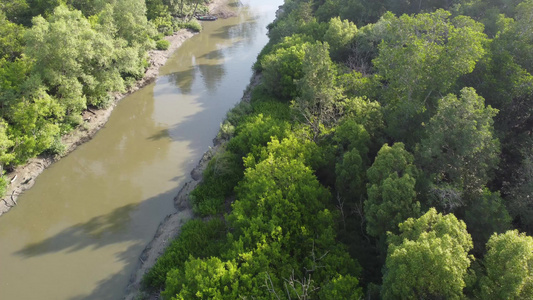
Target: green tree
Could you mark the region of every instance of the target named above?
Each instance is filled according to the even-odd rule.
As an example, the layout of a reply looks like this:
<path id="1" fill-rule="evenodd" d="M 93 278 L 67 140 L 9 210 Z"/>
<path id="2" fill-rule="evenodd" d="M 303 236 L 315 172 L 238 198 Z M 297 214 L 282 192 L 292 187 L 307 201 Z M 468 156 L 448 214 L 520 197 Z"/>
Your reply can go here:
<path id="1" fill-rule="evenodd" d="M 317 286 L 321 286 L 339 274 L 357 276 L 359 271 L 357 265 L 348 255 L 343 246 L 335 243 L 334 219 L 332 213 L 325 208 L 330 198 L 330 192 L 320 184 L 311 170 L 303 164 L 303 160 L 286 157 L 275 157 L 272 152 L 266 159 L 246 170 L 244 178 L 236 188 L 237 198 L 233 205 L 233 210 L 228 218 L 230 226 L 234 228 L 233 257 L 257 248 L 269 247 L 268 254 L 271 264 L 277 266 L 274 270 L 277 278 L 294 278 L 300 280 L 311 276 Z"/>
<path id="2" fill-rule="evenodd" d="M 473 88 L 463 88 L 459 100 L 455 95 L 451 94 L 441 99 L 438 104 L 437 113 L 432 117 L 427 126 L 427 138 L 422 140 L 420 148 L 420 164 L 422 169 L 429 174 L 436 185 L 434 192 L 440 205 L 447 207 L 451 209 L 462 205 L 461 201 L 465 200 L 461 193 L 472 193 L 480 190 L 489 179 L 491 170 L 497 166 L 499 150 L 499 140 L 493 136 L 493 118 L 498 111 L 489 106 L 485 107 L 483 98 L 477 95 Z M 459 198 L 450 198 L 443 191 L 451 188 L 459 194 Z"/>
<path id="3" fill-rule="evenodd" d="M 376 22 L 382 14 L 387 11 L 383 0 L 325 0 L 317 9 L 316 14 L 319 19 L 324 22 L 333 17 L 339 16 L 340 18 L 349 20 L 361 26 L 370 23 Z"/>
<path id="4" fill-rule="evenodd" d="M 14 159 L 14 154 L 10 151 L 12 146 L 15 144 L 10 140 L 7 134 L 7 130 L 8 124 L 4 120 L 0 118 L 0 197 L 4 197 L 7 180 L 3 177 L 4 173 L 4 166 L 9 165 Z"/>
<path id="5" fill-rule="evenodd" d="M 28 3 L 24 0 L 0 0 L 0 11 L 4 13 L 7 19 L 12 22 L 17 24 L 30 25 L 32 19 L 28 17 L 29 12 L 29 8 Z"/>
<path id="6" fill-rule="evenodd" d="M 420 204 L 416 199 L 416 194 L 415 187 L 418 171 L 413 162 L 413 155 L 406 151 L 402 143 L 396 143 L 391 147 L 385 144 L 379 152 L 372 166 L 368 169 L 367 173 L 368 181 L 367 188 L 368 198 L 364 204 L 365 217 L 367 221 L 367 231 L 371 236 L 383 238 L 389 231 L 394 233 L 398 232 L 398 224 L 411 217 L 418 217 L 420 214 Z"/>
<path id="7" fill-rule="evenodd" d="M 124 39 L 128 42 L 128 46 L 133 47 L 138 47 L 140 55 L 144 56 L 146 51 L 153 48 L 153 43 L 149 37 L 156 35 L 154 29 L 148 21 L 146 15 L 146 4 L 144 0 L 117 0 L 114 6 L 113 18 L 117 29 L 117 37 Z"/>
<path id="8" fill-rule="evenodd" d="M 46 17 L 52 14 L 56 7 L 63 5 L 66 5 L 66 0 L 26 0 L 27 3 L 31 14 L 31 17 L 38 16 Z"/>
<path id="9" fill-rule="evenodd" d="M 251 168 L 246 170 L 244 179 L 236 189 L 238 201 L 234 203 L 230 218 L 232 226 L 246 239 L 246 245 L 253 246 L 259 241 L 263 240 L 265 234 L 269 235 L 280 225 L 284 234 L 293 237 L 288 248 L 307 256 L 308 252 L 302 245 L 308 245 L 306 240 L 314 237 L 313 230 L 321 230 L 322 226 L 318 224 L 317 213 L 323 210 L 330 196 L 329 192 L 321 186 L 309 168 L 305 166 L 301 160 L 290 160 L 286 158 L 275 158 L 271 153 L 268 158 Z"/>
<path id="10" fill-rule="evenodd" d="M 349 276 L 339 276 L 330 281 L 327 285 L 321 287 L 319 293 L 320 299 L 336 299 L 355 300 L 362 299 L 364 295 L 361 288 L 358 288 L 359 282 L 355 277 Z"/>
<path id="11" fill-rule="evenodd" d="M 14 144 L 13 149 L 15 156 L 14 164 L 21 164 L 26 162 L 26 160 L 39 154 L 48 149 L 60 132 L 58 124 L 58 120 L 65 114 L 63 109 L 56 99 L 47 94 L 42 87 L 28 97 L 24 97 L 11 108 L 11 118 L 10 122 L 12 126 L 9 126 L 9 135 Z"/>
<path id="12" fill-rule="evenodd" d="M 494 233 L 502 233 L 511 228 L 511 218 L 504 204 L 499 192 L 491 192 L 485 188 L 482 192 L 472 197 L 472 205 L 465 207 L 464 220 L 472 237 L 476 254 L 484 253 L 485 245 L 490 237 Z"/>
<path id="13" fill-rule="evenodd" d="M 319 23 L 313 15 L 312 7 L 310 1 L 292 1 L 285 3 L 283 17 L 279 18 L 267 27 L 269 30 L 268 35 L 270 39 L 270 43 L 277 43 L 281 41 L 285 38 L 297 34 L 301 34 L 309 36 L 313 38 L 313 40 L 321 40 L 327 28 L 327 23 Z"/>
<path id="14" fill-rule="evenodd" d="M 228 149 L 236 153 L 242 157 L 247 156 L 250 152 L 258 157 L 262 150 L 262 147 L 266 146 L 268 142 L 270 142 L 273 136 L 281 139 L 286 136 L 288 131 L 290 128 L 290 124 L 285 121 L 280 121 L 269 116 L 263 116 L 263 113 L 249 118 L 244 122 L 238 125 L 235 131 L 235 137 L 231 139 L 228 145 Z"/>
<path id="15" fill-rule="evenodd" d="M 525 151 L 527 152 L 519 168 L 515 172 L 515 177 L 512 181 L 512 184 L 504 190 L 507 194 L 507 204 L 509 208 L 509 211 L 519 224 L 519 226 L 530 233 L 533 232 L 533 209 L 531 205 L 532 201 L 531 195 L 533 195 L 533 154 L 529 153 L 531 148 L 527 147 Z"/>
<path id="16" fill-rule="evenodd" d="M 263 57 L 261 61 L 261 67 L 263 71 L 264 84 L 271 93 L 276 96 L 283 99 L 290 99 L 298 95 L 296 83 L 303 75 L 303 64 L 306 53 L 305 49 L 310 45 L 304 42 L 302 36 L 286 37 L 283 42 L 271 53 Z"/>
<path id="17" fill-rule="evenodd" d="M 206 258 L 218 255 L 224 246 L 226 241 L 225 230 L 226 230 L 224 221 L 218 218 L 214 218 L 206 222 L 200 219 L 193 219 L 184 224 L 180 229 L 180 233 L 176 239 L 165 249 L 165 253 L 157 259 L 157 262 L 143 278 L 143 283 L 150 285 L 151 288 L 159 289 L 163 287 L 168 274 L 171 270 L 176 269 L 183 271 L 185 267 L 185 263 L 190 257 L 199 258 Z"/>
<path id="18" fill-rule="evenodd" d="M 194 259 L 190 260 L 185 263 L 185 272 L 180 272 L 180 270 L 174 270 L 170 272 L 167 281 L 167 289 L 161 294 L 167 299 L 179 300 L 184 299 L 237 299 L 238 281 L 236 281 L 238 274 L 238 268 L 235 263 L 229 262 L 222 262 L 218 257 L 213 257 L 206 260 L 198 259 Z"/>
<path id="19" fill-rule="evenodd" d="M 452 214 L 444 215 L 438 213 L 432 207 L 427 213 L 417 219 L 411 218 L 400 224 L 400 235 L 389 235 L 389 247 L 383 280 L 382 293 L 383 299 L 458 299 L 463 298 L 463 290 L 468 268 L 474 258 L 467 254 L 472 248 L 472 241 L 466 229 L 466 225 Z"/>
<path id="20" fill-rule="evenodd" d="M 346 59 L 348 54 L 349 46 L 352 41 L 357 33 L 357 26 L 351 22 L 347 20 L 342 20 L 338 17 L 332 18 L 329 22 L 329 26 L 324 36 L 323 40 L 329 44 L 330 48 L 331 58 L 337 61 L 342 61 Z"/>
<path id="21" fill-rule="evenodd" d="M 25 29 L 22 25 L 18 25 L 7 20 L 4 12 L 0 11 L 0 59 L 4 57 L 11 61 L 20 56 L 23 50 L 24 44 L 23 38 Z"/>
<path id="22" fill-rule="evenodd" d="M 370 143 L 370 137 L 363 126 L 358 124 L 351 118 L 347 118 L 340 122 L 338 126 L 334 128 L 335 130 L 333 138 L 333 142 L 338 148 L 340 158 L 335 166 L 336 179 L 335 188 L 341 200 L 346 200 L 352 204 L 362 201 L 365 194 L 366 170 L 369 163 L 368 156 L 368 146 Z"/>
<path id="23" fill-rule="evenodd" d="M 297 87 L 300 93 L 293 102 L 292 106 L 302 117 L 304 123 L 310 127 L 314 135 L 312 140 L 316 140 L 322 133 L 326 132 L 335 125 L 340 118 L 342 105 L 338 103 L 342 96 L 340 89 L 336 87 L 335 82 L 337 71 L 329 56 L 329 47 L 327 43 L 318 42 L 308 46 L 305 50 L 305 55 L 304 59 L 306 63 L 302 65 L 302 77 L 297 82 Z"/>
<path id="24" fill-rule="evenodd" d="M 433 111 L 436 106 L 437 95 L 448 93 L 459 77 L 473 71 L 477 61 L 482 57 L 485 51 L 483 45 L 486 40 L 483 30 L 483 25 L 463 16 L 450 19 L 450 13 L 442 9 L 430 14 L 420 14 L 413 16 L 404 15 L 397 18 L 389 12 L 379 21 L 384 23 L 385 27 L 383 39 L 379 46 L 379 55 L 372 61 L 378 74 L 385 83 L 381 101 L 386 105 L 386 112 L 385 117 L 388 124 L 388 131 L 396 139 L 412 142 L 420 137 L 420 124 L 427 120 L 427 110 Z M 376 23 L 376 28 L 383 28 Z"/>
<path id="25" fill-rule="evenodd" d="M 74 8 L 75 9 L 82 11 L 83 15 L 87 17 L 94 15 L 96 15 L 101 12 L 101 10 L 105 8 L 106 3 L 109 3 L 109 1 L 103 0 L 66 0 L 66 2 L 69 6 Z"/>
<path id="26" fill-rule="evenodd" d="M 71 11 L 65 6 L 59 6 L 47 20 L 41 17 L 34 18 L 34 26 L 26 34 L 27 47 L 26 52 L 30 58 L 35 60 L 33 73 L 40 76 L 45 84 L 61 102 L 68 115 L 76 116 L 89 104 L 103 106 L 107 103 L 108 91 L 119 91 L 124 89 L 124 82 L 120 76 L 124 66 L 121 58 L 122 50 L 115 42 L 110 34 L 95 30 L 85 17 L 78 11 Z"/>
<path id="27" fill-rule="evenodd" d="M 481 278 L 480 283 L 481 288 L 479 293 L 480 299 L 531 299 L 533 296 L 533 238 L 524 234 L 520 234 L 516 229 L 502 234 L 496 234 L 492 235 L 487 244 L 488 251 L 483 262 L 486 269 L 486 274 Z"/>
<path id="28" fill-rule="evenodd" d="M 4 58 L 0 58 L 0 113 L 3 118 L 9 121 L 10 117 L 9 109 L 21 96 L 29 94 L 33 90 L 30 83 L 30 86 L 26 86 L 26 82 L 32 70 L 32 61 L 25 56 L 18 58 L 13 61 L 9 61 Z"/>

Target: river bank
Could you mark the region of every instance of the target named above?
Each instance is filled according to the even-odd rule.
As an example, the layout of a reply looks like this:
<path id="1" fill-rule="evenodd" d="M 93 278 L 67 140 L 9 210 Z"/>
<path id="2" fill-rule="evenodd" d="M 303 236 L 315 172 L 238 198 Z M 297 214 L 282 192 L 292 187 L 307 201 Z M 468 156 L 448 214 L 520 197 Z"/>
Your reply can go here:
<path id="1" fill-rule="evenodd" d="M 166 50 L 152 50 L 148 52 L 149 65 L 143 78 L 138 81 L 124 93 L 113 93 L 114 101 L 108 108 L 96 110 L 90 109 L 83 112 L 83 116 L 84 123 L 76 129 L 62 137 L 62 142 L 65 146 L 65 150 L 64 154 L 60 156 L 42 155 L 31 159 L 24 165 L 19 166 L 5 175 L 11 182 L 8 184 L 4 198 L 0 200 L 0 216 L 16 206 L 18 197 L 25 191 L 31 188 L 35 183 L 36 178 L 48 167 L 73 151 L 79 146 L 90 140 L 98 131 L 104 127 L 116 105 L 124 98 L 151 83 L 157 78 L 160 69 L 167 61 L 170 56 L 181 46 L 183 42 L 198 33 L 183 28 L 170 36 L 164 38 L 170 42 L 170 47 Z M 212 0 L 208 6 L 211 14 L 224 18 L 234 16 L 232 10 L 227 7 L 228 0 Z"/>
<path id="2" fill-rule="evenodd" d="M 192 179 L 184 184 L 177 195 L 174 198 L 174 205 L 177 211 L 167 216 L 160 224 L 152 240 L 143 251 L 140 257 L 134 272 L 132 274 L 126 292 L 125 300 L 129 300 L 138 299 L 153 300 L 161 299 L 160 292 L 149 294 L 143 290 L 141 285 L 144 274 L 152 268 L 158 259 L 164 252 L 169 243 L 179 235 L 181 227 L 194 216 L 189 200 L 189 195 L 202 180 L 202 176 L 203 172 L 207 167 L 211 159 L 220 151 L 224 148 L 228 140 L 216 138 L 213 141 L 213 146 L 204 154 L 190 174 Z M 261 81 L 261 75 L 256 73 L 251 79 L 248 88 L 245 90 L 240 102 L 244 101 L 249 102 L 251 98 L 251 93 L 254 87 L 258 85 Z"/>

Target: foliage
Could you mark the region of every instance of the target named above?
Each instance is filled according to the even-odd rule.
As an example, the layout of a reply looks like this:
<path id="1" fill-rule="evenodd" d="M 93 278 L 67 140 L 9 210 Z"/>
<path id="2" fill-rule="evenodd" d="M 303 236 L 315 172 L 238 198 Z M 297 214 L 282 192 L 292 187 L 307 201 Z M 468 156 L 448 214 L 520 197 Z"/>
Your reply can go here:
<path id="1" fill-rule="evenodd" d="M 410 218 L 399 225 L 400 235 L 390 235 L 388 252 L 383 280 L 382 295 L 384 299 L 438 298 L 457 299 L 462 298 L 462 291 L 465 286 L 465 276 L 473 258 L 467 254 L 472 248 L 472 241 L 467 231 L 464 222 L 457 220 L 453 214 L 445 215 L 439 214 L 432 207 L 427 213 L 417 219 Z"/>
<path id="2" fill-rule="evenodd" d="M 189 29 L 195 32 L 201 32 L 202 30 L 202 25 L 195 19 L 193 19 L 188 22 L 184 24 L 183 23 L 183 28 Z"/>
<path id="3" fill-rule="evenodd" d="M 362 125 L 357 124 L 353 119 L 349 118 L 344 120 L 336 127 L 332 140 L 333 143 L 341 154 L 335 166 L 335 176 L 336 174 L 335 188 L 338 194 L 337 196 L 342 201 L 346 200 L 350 204 L 356 203 L 356 200 L 361 200 L 365 193 L 366 171 L 369 163 L 368 156 L 368 146 L 370 142 L 370 136 Z"/>
<path id="4" fill-rule="evenodd" d="M 418 217 L 420 214 L 420 204 L 416 199 L 416 194 L 415 187 L 418 171 L 413 163 L 414 159 L 412 155 L 404 149 L 403 143 L 396 143 L 391 147 L 385 144 L 379 152 L 372 166 L 367 170 L 368 183 L 367 187 L 368 199 L 364 202 L 365 215 L 367 222 L 367 232 L 371 235 L 377 237 L 384 237 L 387 232 L 398 233 L 397 225 L 402 222 L 411 217 Z"/>
<path id="5" fill-rule="evenodd" d="M 232 292 L 237 284 L 235 281 L 238 275 L 238 269 L 235 263 L 229 262 L 222 262 L 218 257 L 212 257 L 206 260 L 196 259 L 189 260 L 185 262 L 185 272 L 180 274 L 178 270 L 171 271 L 167 281 L 167 289 L 161 294 L 167 299 L 192 299 L 196 298 L 203 299 L 235 299 L 239 296 Z"/>
<path id="6" fill-rule="evenodd" d="M 437 186 L 443 183 L 456 190 L 461 194 L 462 192 L 469 193 L 480 190 L 490 177 L 490 172 L 498 163 L 499 143 L 497 139 L 493 137 L 493 118 L 498 111 L 490 107 L 485 107 L 483 98 L 477 95 L 473 88 L 463 88 L 460 99 L 452 94 L 442 98 L 439 102 L 436 114 L 432 117 L 427 126 L 428 138 L 423 139 L 420 148 L 420 163 L 423 170 L 429 175 Z M 460 205 L 439 197 L 440 204 L 449 207 L 455 207 Z"/>
<path id="7" fill-rule="evenodd" d="M 242 177 L 242 166 L 241 157 L 230 151 L 222 151 L 211 159 L 207 167 L 203 173 L 203 182 L 192 192 L 190 196 L 194 211 L 202 215 L 211 215 L 223 212 L 225 200 L 233 193 L 233 189 Z"/>
<path id="8" fill-rule="evenodd" d="M 251 152 L 256 155 L 261 152 L 261 147 L 266 146 L 272 137 L 282 138 L 286 136 L 286 132 L 290 127 L 289 123 L 285 121 L 280 121 L 268 116 L 263 116 L 263 114 L 258 114 L 258 115 L 251 117 L 241 124 L 236 129 L 236 136 L 229 141 L 228 148 L 229 150 L 238 154 L 242 157 Z"/>
<path id="9" fill-rule="evenodd" d="M 167 50 L 169 48 L 170 44 L 170 42 L 166 40 L 162 39 L 156 42 L 156 48 L 159 50 Z"/>
<path id="10" fill-rule="evenodd" d="M 194 219 L 189 221 L 182 226 L 179 236 L 170 244 L 163 255 L 159 257 L 155 264 L 143 278 L 143 283 L 157 289 L 163 287 L 167 278 L 167 274 L 173 269 L 183 270 L 186 262 L 190 257 L 201 258 L 206 258 L 218 254 L 224 246 L 225 240 L 225 223 L 217 217 L 206 222 L 198 219 Z"/>
<path id="11" fill-rule="evenodd" d="M 279 101 L 279 100 L 271 95 L 264 85 L 261 84 L 254 88 L 252 92 L 251 99 L 251 105 L 254 112 L 263 114 L 264 116 L 286 121 L 293 121 L 294 118 L 290 107 L 289 103 Z"/>
<path id="12" fill-rule="evenodd" d="M 21 55 L 23 51 L 24 43 L 23 37 L 25 31 L 24 27 L 11 22 L 7 20 L 6 16 L 3 11 L 0 11 L 0 58 L 6 58 L 9 60 L 13 60 Z"/>
<path id="13" fill-rule="evenodd" d="M 324 41 L 328 43 L 330 47 L 331 56 L 334 60 L 338 61 L 342 61 L 346 59 L 348 54 L 349 46 L 352 42 L 354 38 L 357 33 L 357 26 L 347 20 L 340 21 L 342 20 L 338 18 L 332 18 L 329 23 L 329 27 L 326 32 L 324 36 Z"/>
<path id="14" fill-rule="evenodd" d="M 340 110 L 341 106 L 336 104 L 342 97 L 340 90 L 335 86 L 336 70 L 329 56 L 329 47 L 327 43 L 322 43 L 318 42 L 308 46 L 305 50 L 305 56 L 304 58 L 307 63 L 302 66 L 302 77 L 297 81 L 298 97 L 291 103 L 296 112 L 301 115 L 303 119 L 303 123 L 309 126 L 314 134 L 313 139 L 315 140 L 334 126 L 342 113 Z"/>
<path id="15" fill-rule="evenodd" d="M 303 62 L 305 58 L 305 50 L 309 45 L 299 43 L 300 37 L 295 37 L 294 39 L 286 38 L 279 48 L 270 54 L 264 56 L 261 62 L 261 67 L 264 80 L 263 83 L 273 95 L 282 98 L 289 99 L 297 96 L 296 81 L 300 79 L 303 75 Z"/>
<path id="16" fill-rule="evenodd" d="M 533 232 L 533 213 L 531 204 L 533 200 L 531 196 L 533 193 L 533 154 L 527 153 L 515 175 L 517 178 L 513 180 L 513 184 L 507 187 L 506 191 L 508 195 L 508 203 L 509 211 L 516 219 L 520 224 L 522 228 L 526 229 L 529 233 Z M 530 148 L 526 148 L 528 153 Z"/>
<path id="17" fill-rule="evenodd" d="M 492 235 L 487 244 L 488 251 L 484 259 L 484 263 L 486 270 L 486 274 L 481 279 L 481 289 L 479 293 L 480 298 L 485 299 L 527 299 L 533 297 L 533 238 L 524 234 L 520 234 L 516 229 L 505 233 Z"/>
<path id="18" fill-rule="evenodd" d="M 492 193 L 488 189 L 484 189 L 483 192 L 473 198 L 470 205 L 465 208 L 465 213 L 464 220 L 472 237 L 474 244 L 474 250 L 478 253 L 483 252 L 484 254 L 485 245 L 493 233 L 502 233 L 511 228 L 511 218 L 498 192 Z"/>
<path id="19" fill-rule="evenodd" d="M 385 14 L 380 22 L 386 22 L 387 29 L 379 46 L 379 55 L 372 61 L 378 75 L 387 82 L 383 89 L 382 103 L 386 104 L 386 112 L 385 117 L 389 127 L 389 132 L 394 138 L 409 141 L 413 138 L 412 131 L 420 129 L 419 124 L 427 119 L 424 112 L 435 108 L 435 96 L 448 92 L 460 76 L 472 72 L 477 62 L 483 55 L 485 51 L 483 45 L 486 39 L 483 33 L 483 25 L 463 16 L 450 19 L 450 12 L 439 10 L 434 13 L 428 14 L 419 14 L 413 17 L 404 15 L 398 18 L 390 13 Z"/>
<path id="20" fill-rule="evenodd" d="M 291 3 L 285 7 L 285 14 L 284 18 L 280 18 L 278 19 L 267 27 L 269 30 L 268 35 L 270 39 L 270 42 L 275 44 L 281 42 L 284 38 L 296 35 L 306 35 L 310 37 L 314 40 L 320 40 L 324 35 L 327 28 L 327 23 L 320 23 L 313 17 L 311 3 L 307 1 L 291 1 Z"/>

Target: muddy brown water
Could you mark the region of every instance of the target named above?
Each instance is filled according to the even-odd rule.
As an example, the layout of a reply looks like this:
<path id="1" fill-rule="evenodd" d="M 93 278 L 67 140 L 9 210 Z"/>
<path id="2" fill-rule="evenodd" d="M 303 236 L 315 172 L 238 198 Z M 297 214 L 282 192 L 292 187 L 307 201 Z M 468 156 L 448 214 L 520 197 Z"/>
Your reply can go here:
<path id="1" fill-rule="evenodd" d="M 19 197 L 18 206 L 0 218 L 0 300 L 59 299 L 121 299 L 130 276 L 144 247 L 152 238 L 158 225 L 167 214 L 174 212 L 173 199 L 179 189 L 190 177 L 189 172 L 212 143 L 226 112 L 238 102 L 251 77 L 251 66 L 260 50 L 267 43 L 266 25 L 274 19 L 275 11 L 283 0 L 243 0 L 239 17 L 204 23 L 204 31 L 185 42 L 161 70 L 161 76 L 152 84 L 122 100 L 115 109 L 108 123 L 92 140 L 55 164 L 39 176 L 34 187 Z"/>

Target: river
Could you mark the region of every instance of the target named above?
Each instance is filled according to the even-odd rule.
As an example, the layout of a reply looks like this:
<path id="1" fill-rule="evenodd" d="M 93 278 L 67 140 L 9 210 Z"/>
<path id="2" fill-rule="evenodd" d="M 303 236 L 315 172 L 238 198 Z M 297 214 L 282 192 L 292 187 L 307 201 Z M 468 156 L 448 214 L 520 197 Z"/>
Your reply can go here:
<path id="1" fill-rule="evenodd" d="M 163 68 L 156 81 L 122 100 L 117 106 L 107 124 L 93 139 L 50 167 L 38 177 L 34 186 L 18 198 L 19 205 L 0 218 L 0 300 L 121 299 L 130 276 L 144 247 L 150 241 L 163 218 L 174 211 L 173 198 L 181 187 L 190 177 L 189 172 L 212 143 L 226 112 L 238 102 L 252 75 L 251 67 L 263 46 L 268 42 L 266 26 L 274 19 L 277 6 L 282 4 L 282 0 L 243 0 L 232 6 L 241 11 L 237 17 L 204 23 L 204 31 L 183 43 Z"/>

